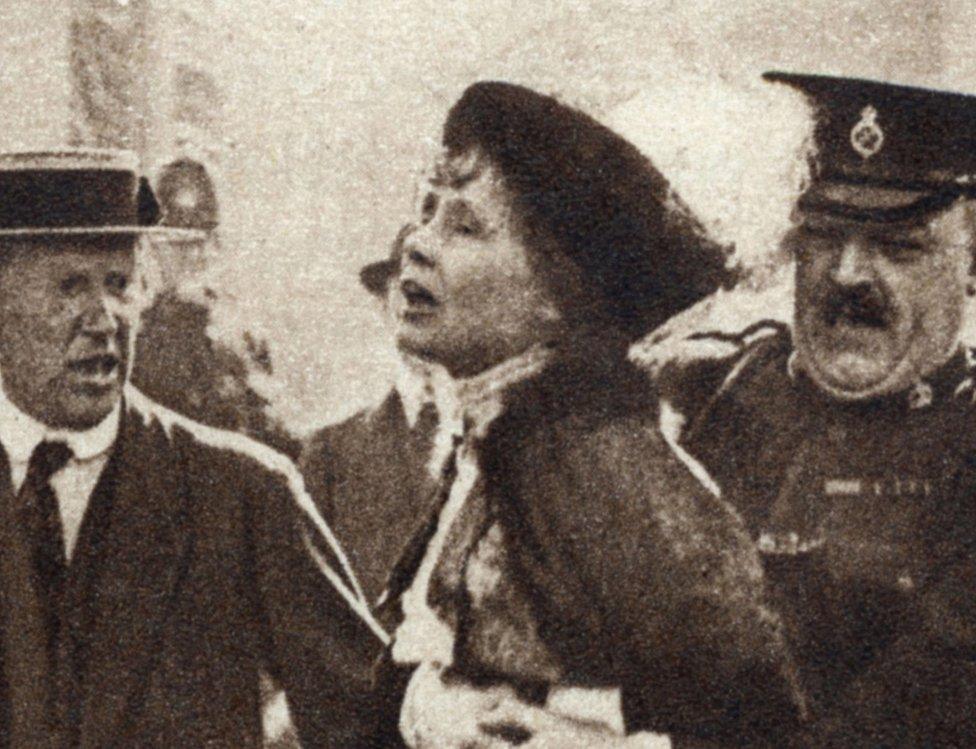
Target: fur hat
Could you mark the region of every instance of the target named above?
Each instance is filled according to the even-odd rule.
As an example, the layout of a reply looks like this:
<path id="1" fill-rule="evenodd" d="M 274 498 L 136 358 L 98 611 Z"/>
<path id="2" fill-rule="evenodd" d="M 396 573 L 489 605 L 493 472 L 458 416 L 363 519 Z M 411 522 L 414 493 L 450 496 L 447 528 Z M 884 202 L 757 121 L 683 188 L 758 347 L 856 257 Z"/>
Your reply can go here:
<path id="1" fill-rule="evenodd" d="M 443 145 L 451 155 L 478 149 L 499 172 L 512 195 L 514 209 L 528 230 L 554 240 L 551 244 L 577 267 L 581 279 L 598 301 L 597 308 L 607 322 L 634 338 L 647 332 L 715 290 L 730 278 L 725 266 L 728 252 L 706 236 L 702 226 L 671 188 L 667 180 L 635 146 L 584 113 L 521 86 L 499 82 L 478 82 L 469 87 L 450 110 L 443 131 Z"/>

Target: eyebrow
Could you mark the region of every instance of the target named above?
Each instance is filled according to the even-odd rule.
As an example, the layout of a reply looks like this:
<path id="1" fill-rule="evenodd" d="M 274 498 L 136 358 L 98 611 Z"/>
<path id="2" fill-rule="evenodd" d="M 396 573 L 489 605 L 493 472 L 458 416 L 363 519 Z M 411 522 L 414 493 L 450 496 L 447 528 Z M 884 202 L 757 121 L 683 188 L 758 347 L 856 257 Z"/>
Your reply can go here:
<path id="1" fill-rule="evenodd" d="M 458 158 L 439 161 L 434 167 L 434 174 L 427 180 L 430 184 L 439 187 L 447 186 L 452 189 L 458 190 L 478 178 L 484 171 L 483 158 L 477 157 L 469 165 L 468 160 Z"/>

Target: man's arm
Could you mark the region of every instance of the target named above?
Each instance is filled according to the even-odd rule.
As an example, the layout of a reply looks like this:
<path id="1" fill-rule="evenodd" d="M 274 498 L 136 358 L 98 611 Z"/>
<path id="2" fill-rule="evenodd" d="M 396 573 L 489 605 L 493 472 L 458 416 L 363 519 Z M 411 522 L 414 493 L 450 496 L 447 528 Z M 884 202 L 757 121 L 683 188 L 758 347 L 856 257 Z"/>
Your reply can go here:
<path id="1" fill-rule="evenodd" d="M 870 669 L 848 686 L 798 743 L 805 747 L 832 748 L 936 746 L 943 747 L 976 746 L 976 618 L 972 601 L 976 596 L 976 564 L 971 562 L 954 570 L 922 600 L 917 625 L 889 647 Z"/>
<path id="2" fill-rule="evenodd" d="M 296 469 L 289 465 L 277 473 L 269 472 L 253 487 L 250 530 L 257 601 L 266 634 L 270 673 L 284 688 L 303 746 L 348 748 L 380 746 L 378 735 L 395 716 L 387 716 L 374 684 L 373 666 L 385 648 L 387 637 L 359 593 L 340 551 L 301 485 Z"/>

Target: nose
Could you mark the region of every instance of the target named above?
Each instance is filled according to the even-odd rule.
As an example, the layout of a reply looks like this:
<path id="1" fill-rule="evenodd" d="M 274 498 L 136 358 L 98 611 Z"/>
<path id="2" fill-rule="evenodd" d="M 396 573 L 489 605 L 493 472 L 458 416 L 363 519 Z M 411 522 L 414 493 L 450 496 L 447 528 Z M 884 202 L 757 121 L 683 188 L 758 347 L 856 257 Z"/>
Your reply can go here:
<path id="1" fill-rule="evenodd" d="M 83 313 L 81 321 L 83 333 L 93 337 L 112 337 L 119 331 L 119 321 L 114 311 L 115 303 L 107 294 L 93 295 L 93 296 Z"/>
<path id="2" fill-rule="evenodd" d="M 403 243 L 404 255 L 407 262 L 425 268 L 430 268 L 437 264 L 437 241 L 430 222 L 417 227 L 406 236 Z"/>
<path id="3" fill-rule="evenodd" d="M 838 285 L 847 286 L 854 286 L 871 282 L 872 276 L 869 252 L 863 241 L 857 237 L 849 237 L 844 241 L 832 271 L 833 279 Z"/>

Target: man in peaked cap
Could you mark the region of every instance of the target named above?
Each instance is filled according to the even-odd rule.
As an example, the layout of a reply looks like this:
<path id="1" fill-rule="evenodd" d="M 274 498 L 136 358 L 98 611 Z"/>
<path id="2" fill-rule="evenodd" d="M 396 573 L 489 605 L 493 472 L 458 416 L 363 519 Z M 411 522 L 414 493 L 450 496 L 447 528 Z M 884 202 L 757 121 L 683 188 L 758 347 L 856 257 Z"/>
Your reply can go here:
<path id="1" fill-rule="evenodd" d="M 976 742 L 976 429 L 973 366 L 960 338 L 976 283 L 976 206 L 972 200 L 976 165 L 976 97 L 853 79 L 769 72 L 765 79 L 794 87 L 808 97 L 814 116 L 813 175 L 795 210 L 795 226 L 784 241 L 796 260 L 793 329 L 763 337 L 728 361 L 728 375 L 682 437 L 687 450 L 700 459 L 747 524 L 761 554 L 770 596 L 784 619 L 811 718 L 791 740 L 800 747 L 878 747 L 971 746 Z"/>
<path id="2" fill-rule="evenodd" d="M 360 666 L 372 638 L 383 639 L 342 553 L 305 492 L 297 470 L 286 458 L 241 436 L 203 426 L 160 407 L 127 383 L 132 336 L 139 315 L 136 244 L 159 218 L 149 185 L 138 179 L 134 157 L 106 150 L 0 154 L 0 468 L 7 477 L 0 484 L 0 745 L 7 747 L 258 747 L 262 743 L 258 675 L 263 668 L 284 685 L 305 746 L 347 747 L 349 732 L 367 719 L 367 675 Z"/>

